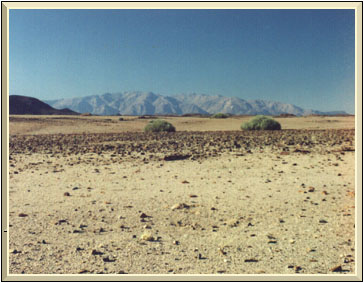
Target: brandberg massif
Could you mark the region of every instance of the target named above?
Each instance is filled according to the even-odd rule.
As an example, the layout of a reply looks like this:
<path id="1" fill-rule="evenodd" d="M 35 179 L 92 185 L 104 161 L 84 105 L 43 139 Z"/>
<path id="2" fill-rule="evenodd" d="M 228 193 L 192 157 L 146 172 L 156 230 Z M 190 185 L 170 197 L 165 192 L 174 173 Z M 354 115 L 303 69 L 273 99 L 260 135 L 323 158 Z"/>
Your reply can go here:
<path id="1" fill-rule="evenodd" d="M 354 116 L 339 111 L 327 113 L 304 109 L 294 105 L 276 102 L 194 94 L 169 96 L 139 92 L 126 92 L 44 102 L 22 97 L 10 97 L 9 178 L 9 266 L 11 274 L 322 274 L 355 274 L 355 138 Z"/>

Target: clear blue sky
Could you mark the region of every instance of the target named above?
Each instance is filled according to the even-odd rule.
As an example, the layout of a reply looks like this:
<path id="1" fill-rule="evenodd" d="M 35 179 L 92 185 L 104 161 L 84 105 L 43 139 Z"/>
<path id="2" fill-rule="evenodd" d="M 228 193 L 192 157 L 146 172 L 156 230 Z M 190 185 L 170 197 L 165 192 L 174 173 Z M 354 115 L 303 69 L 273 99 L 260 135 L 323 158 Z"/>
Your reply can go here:
<path id="1" fill-rule="evenodd" d="M 164 95 L 171 95 L 190 92 L 239 97 L 245 99 L 263 99 L 291 103 L 304 108 L 326 111 L 341 109 L 354 114 L 355 66 L 355 44 L 354 10 L 10 10 L 10 93 L 35 97 L 43 100 L 84 96 L 109 92 L 136 91 L 150 91 Z"/>

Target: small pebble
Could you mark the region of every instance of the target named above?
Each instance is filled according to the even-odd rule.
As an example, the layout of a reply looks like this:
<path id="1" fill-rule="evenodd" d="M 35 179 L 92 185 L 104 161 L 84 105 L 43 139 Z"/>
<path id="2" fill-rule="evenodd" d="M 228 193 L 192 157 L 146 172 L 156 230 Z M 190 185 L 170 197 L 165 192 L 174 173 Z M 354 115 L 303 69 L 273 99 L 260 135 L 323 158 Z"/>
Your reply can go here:
<path id="1" fill-rule="evenodd" d="M 144 218 L 151 217 L 149 216 L 144 213 L 143 212 L 140 216 L 140 218 Z"/>
<path id="2" fill-rule="evenodd" d="M 251 259 L 245 259 L 244 262 L 258 262 L 258 260 L 253 258 Z"/>
<path id="3" fill-rule="evenodd" d="M 341 265 L 334 267 L 330 269 L 330 271 L 335 272 L 342 272 L 343 270 Z"/>
<path id="4" fill-rule="evenodd" d="M 101 255 L 104 253 L 99 251 L 98 251 L 94 249 L 93 251 L 92 249 L 91 255 Z"/>

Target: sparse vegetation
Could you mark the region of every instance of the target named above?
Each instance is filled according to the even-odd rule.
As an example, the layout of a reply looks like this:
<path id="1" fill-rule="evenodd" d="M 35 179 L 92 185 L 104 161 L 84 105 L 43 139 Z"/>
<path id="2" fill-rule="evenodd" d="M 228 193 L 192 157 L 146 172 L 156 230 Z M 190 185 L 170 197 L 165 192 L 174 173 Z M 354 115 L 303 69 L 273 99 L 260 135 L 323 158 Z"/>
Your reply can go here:
<path id="1" fill-rule="evenodd" d="M 266 116 L 258 115 L 252 119 L 248 122 L 242 124 L 241 127 L 242 130 L 281 130 L 281 126 L 279 122 L 278 122 L 273 119 Z"/>
<path id="2" fill-rule="evenodd" d="M 144 129 L 145 132 L 175 132 L 176 129 L 175 128 L 172 124 L 164 120 L 158 119 L 157 120 L 153 120 L 148 123 Z"/>
<path id="3" fill-rule="evenodd" d="M 230 116 L 228 114 L 222 113 L 217 113 L 213 115 L 212 114 L 211 118 L 215 118 L 220 119 L 227 118 Z"/>

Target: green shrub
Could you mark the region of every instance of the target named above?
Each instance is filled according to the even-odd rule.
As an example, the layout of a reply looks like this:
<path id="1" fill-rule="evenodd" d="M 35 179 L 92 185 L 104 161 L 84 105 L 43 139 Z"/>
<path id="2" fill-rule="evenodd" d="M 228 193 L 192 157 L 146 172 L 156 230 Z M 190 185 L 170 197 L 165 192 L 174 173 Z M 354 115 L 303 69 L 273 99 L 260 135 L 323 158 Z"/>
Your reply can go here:
<path id="1" fill-rule="evenodd" d="M 144 129 L 145 132 L 175 132 L 175 127 L 170 123 L 164 120 L 158 119 L 157 119 L 149 122 Z"/>
<path id="2" fill-rule="evenodd" d="M 217 119 L 228 118 L 229 116 L 230 115 L 223 113 L 217 113 L 213 115 L 212 114 L 211 118 L 219 118 Z"/>
<path id="3" fill-rule="evenodd" d="M 265 116 L 259 115 L 255 117 L 248 122 L 242 124 L 241 127 L 242 130 L 281 130 L 281 126 L 280 123 L 279 123 L 273 119 Z"/>

